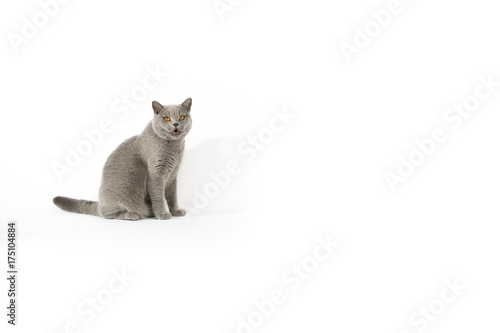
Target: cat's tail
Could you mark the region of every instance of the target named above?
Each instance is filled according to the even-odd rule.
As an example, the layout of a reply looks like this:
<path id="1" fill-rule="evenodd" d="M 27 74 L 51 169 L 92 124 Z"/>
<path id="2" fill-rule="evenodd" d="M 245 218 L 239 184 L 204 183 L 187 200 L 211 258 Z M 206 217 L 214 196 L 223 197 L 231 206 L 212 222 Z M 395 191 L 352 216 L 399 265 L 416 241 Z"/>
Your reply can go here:
<path id="1" fill-rule="evenodd" d="M 86 214 L 96 216 L 101 216 L 99 210 L 99 204 L 97 201 L 79 200 L 66 197 L 58 196 L 53 199 L 54 204 L 63 210 L 70 212 L 73 212 L 82 214 Z"/>

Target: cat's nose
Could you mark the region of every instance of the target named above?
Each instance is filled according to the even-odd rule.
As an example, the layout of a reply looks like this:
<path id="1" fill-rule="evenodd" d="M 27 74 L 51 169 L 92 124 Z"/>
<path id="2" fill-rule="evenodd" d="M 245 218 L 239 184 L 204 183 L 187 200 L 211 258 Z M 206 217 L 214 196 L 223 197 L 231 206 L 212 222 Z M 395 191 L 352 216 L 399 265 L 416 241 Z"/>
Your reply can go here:
<path id="1" fill-rule="evenodd" d="M 178 123 L 176 123 L 172 124 L 176 127 L 178 126 Z"/>

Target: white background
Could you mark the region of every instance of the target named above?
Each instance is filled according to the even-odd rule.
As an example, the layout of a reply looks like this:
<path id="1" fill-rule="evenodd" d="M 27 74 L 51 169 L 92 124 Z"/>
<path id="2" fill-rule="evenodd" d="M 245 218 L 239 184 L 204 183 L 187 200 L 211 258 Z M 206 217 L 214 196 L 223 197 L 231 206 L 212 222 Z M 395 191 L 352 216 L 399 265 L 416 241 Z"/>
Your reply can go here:
<path id="1" fill-rule="evenodd" d="M 493 332 L 499 329 L 500 294 L 498 205 L 500 183 L 498 158 L 500 87 L 455 131 L 442 118 L 447 109 L 474 93 L 481 75 L 500 82 L 499 5 L 489 0 L 459 1 L 401 1 L 401 11 L 348 63 L 339 46 L 344 42 L 352 44 L 358 28 L 373 20 L 369 13 L 387 8 L 389 1 L 328 1 L 242 0 L 220 19 L 211 1 L 69 1 L 16 53 L 8 38 L 9 33 L 21 34 L 23 21 L 41 10 L 37 0 L 25 0 L 1 4 L 2 41 L 0 120 L 2 162 L 0 202 L 1 231 L 5 233 L 8 219 L 18 221 L 19 268 L 18 325 L 15 329 L 6 324 L 6 280 L 1 284 L 2 332 L 64 332 L 66 324 L 75 320 L 81 332 L 237 332 L 239 316 L 246 319 L 255 309 L 254 302 L 268 299 L 273 288 L 287 292 L 287 298 L 254 332 L 417 332 L 419 327 L 408 322 L 413 313 L 440 298 L 446 279 L 457 280 L 468 288 L 421 332 Z M 126 138 L 140 133 L 152 115 L 151 100 L 168 104 L 181 103 L 186 97 L 193 97 L 193 129 L 187 138 L 185 158 L 180 175 L 180 198 L 185 207 L 191 205 L 195 188 L 201 190 L 210 181 L 209 172 L 223 170 L 228 160 L 239 160 L 242 171 L 198 214 L 166 221 L 150 219 L 137 222 L 116 221 L 64 212 L 52 205 L 52 197 L 59 195 L 96 200 L 103 163 L 114 148 Z M 393 193 L 384 178 L 384 172 L 397 172 L 399 155 L 406 157 L 417 148 L 414 141 L 429 138 L 435 127 L 444 129 L 449 137 Z M 51 165 L 65 160 L 67 146 L 74 147 L 85 138 L 81 131 L 95 129 L 103 118 L 111 118 L 116 127 L 60 182 Z M 317 245 L 316 238 L 329 236 L 342 244 L 294 293 L 281 275 L 312 255 Z M 88 324 L 76 313 L 79 305 L 103 290 L 113 277 L 112 271 L 124 269 L 135 278 Z M 161 69 L 170 75 L 122 120 L 112 110 L 112 103 L 141 83 L 148 67 Z M 236 147 L 267 127 L 277 110 L 285 107 L 297 116 L 249 163 Z"/>

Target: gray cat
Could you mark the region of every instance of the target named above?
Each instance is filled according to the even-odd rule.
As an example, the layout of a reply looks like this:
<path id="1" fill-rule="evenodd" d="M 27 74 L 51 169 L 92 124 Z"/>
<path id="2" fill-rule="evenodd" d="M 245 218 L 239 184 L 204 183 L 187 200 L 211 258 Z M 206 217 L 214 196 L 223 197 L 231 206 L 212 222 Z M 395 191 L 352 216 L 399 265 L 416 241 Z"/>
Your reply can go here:
<path id="1" fill-rule="evenodd" d="M 99 202 L 94 201 L 80 200 L 58 196 L 53 199 L 54 204 L 66 211 L 99 216 L 110 219 L 138 220 L 149 217 L 155 217 L 162 220 L 169 219 L 173 216 L 184 216 L 186 212 L 178 207 L 177 196 L 177 174 L 182 159 L 185 142 L 184 138 L 191 129 L 192 123 L 190 112 L 192 101 L 190 97 L 181 104 L 164 106 L 154 100 L 152 104 L 154 112 L 153 120 L 149 123 L 140 135 L 129 138 L 116 148 L 108 158 L 104 166 L 99 194 Z"/>

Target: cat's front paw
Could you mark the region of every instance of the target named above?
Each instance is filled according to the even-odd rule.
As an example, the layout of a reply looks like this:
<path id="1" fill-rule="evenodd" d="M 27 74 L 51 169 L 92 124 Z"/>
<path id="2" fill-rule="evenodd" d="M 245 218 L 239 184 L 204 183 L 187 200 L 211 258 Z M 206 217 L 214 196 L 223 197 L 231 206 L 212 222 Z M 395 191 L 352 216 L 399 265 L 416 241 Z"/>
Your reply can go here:
<path id="1" fill-rule="evenodd" d="M 169 212 L 167 212 L 163 213 L 156 214 L 154 215 L 158 218 L 156 219 L 162 220 L 166 220 L 171 218 L 172 216 L 173 215 Z"/>
<path id="2" fill-rule="evenodd" d="M 186 211 L 182 209 L 178 209 L 178 210 L 172 213 L 172 215 L 177 217 L 178 216 L 184 216 L 186 215 Z"/>

